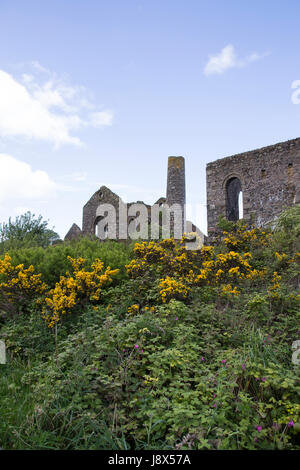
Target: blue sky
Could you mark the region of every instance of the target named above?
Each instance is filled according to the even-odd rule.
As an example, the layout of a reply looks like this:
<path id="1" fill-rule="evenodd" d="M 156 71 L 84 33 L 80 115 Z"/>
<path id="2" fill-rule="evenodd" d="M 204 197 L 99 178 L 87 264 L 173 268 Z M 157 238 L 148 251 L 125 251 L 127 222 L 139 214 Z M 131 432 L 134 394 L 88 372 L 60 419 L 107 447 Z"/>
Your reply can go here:
<path id="1" fill-rule="evenodd" d="M 193 219 L 202 230 L 206 231 L 206 210 L 205 165 L 213 160 L 300 136 L 300 106 L 292 103 L 292 83 L 300 79 L 299 26 L 300 2 L 291 0 L 285 2 L 273 0 L 256 1 L 144 0 L 0 0 L 0 165 L 0 222 L 28 210 L 44 216 L 63 238 L 73 221 L 81 227 L 82 207 L 92 194 L 104 183 L 127 201 L 142 200 L 150 204 L 165 193 L 168 155 L 183 155 L 186 159 L 187 202 L 193 206 Z"/>

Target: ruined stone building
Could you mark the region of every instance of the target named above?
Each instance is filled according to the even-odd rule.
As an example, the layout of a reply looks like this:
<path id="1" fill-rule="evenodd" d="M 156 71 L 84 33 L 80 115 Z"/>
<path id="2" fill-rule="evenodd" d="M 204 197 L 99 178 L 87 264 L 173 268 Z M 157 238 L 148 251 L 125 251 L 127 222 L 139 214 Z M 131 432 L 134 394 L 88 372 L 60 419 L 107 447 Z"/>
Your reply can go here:
<path id="1" fill-rule="evenodd" d="M 208 164 L 206 169 L 208 238 L 212 241 L 217 231 L 217 224 L 220 216 L 226 217 L 228 220 L 235 221 L 241 217 L 259 227 L 266 226 L 277 218 L 284 208 L 300 203 L 300 138 L 284 142 L 220 159 Z"/>
<path id="2" fill-rule="evenodd" d="M 212 243 L 217 232 L 217 225 L 221 215 L 229 220 L 236 221 L 241 218 L 257 226 L 265 226 L 277 218 L 284 208 L 300 203 L 300 138 L 231 156 L 209 163 L 206 167 L 208 240 Z M 121 199 L 107 187 L 102 186 L 90 199 L 83 208 L 83 219 L 82 230 L 74 223 L 64 239 L 72 239 L 82 235 L 99 235 L 98 231 L 103 215 L 100 208 L 105 208 L 105 204 L 110 204 L 116 208 L 116 221 L 112 231 L 113 236 L 107 238 L 127 239 L 127 226 L 134 222 L 137 216 L 136 209 L 136 203 L 123 203 Z M 176 205 L 182 209 L 181 231 L 196 231 L 204 239 L 203 234 L 192 224 L 185 219 L 185 162 L 183 157 L 169 157 L 168 162 L 167 187 L 166 197 L 162 197 L 152 206 L 146 205 L 148 220 L 150 225 L 153 206 L 158 206 L 162 211 L 165 205 L 172 206 Z M 125 210 L 126 218 L 126 233 L 121 227 L 118 210 L 120 203 Z M 176 215 L 175 211 L 170 214 L 171 222 Z M 180 233 L 177 238 L 181 237 Z"/>
<path id="3" fill-rule="evenodd" d="M 112 205 L 115 209 L 115 227 L 113 222 L 104 226 L 104 230 L 107 230 L 107 238 L 118 239 L 127 239 L 130 224 L 134 223 L 138 214 L 137 209 L 137 204 L 143 204 L 147 211 L 148 222 L 148 226 L 151 225 L 151 215 L 155 206 L 163 216 L 164 207 L 175 208 L 169 214 L 170 219 L 171 235 L 179 239 L 188 227 L 190 231 L 197 231 L 199 235 L 203 237 L 203 234 L 190 222 L 186 221 L 185 216 L 186 193 L 185 190 L 185 161 L 183 157 L 168 157 L 167 185 L 166 196 L 158 199 L 153 206 L 144 203 L 140 201 L 129 203 L 124 203 L 118 195 L 105 186 L 100 187 L 83 207 L 83 213 L 82 230 L 74 223 L 65 237 L 65 240 L 71 240 L 81 235 L 95 235 L 102 239 L 106 237 L 99 233 L 101 219 L 103 220 L 107 205 Z M 176 213 L 176 206 L 181 220 L 179 234 L 172 232 L 172 227 Z M 120 218 L 123 212 L 125 219 L 125 223 L 121 223 Z M 163 225 L 163 218 L 160 224 Z"/>

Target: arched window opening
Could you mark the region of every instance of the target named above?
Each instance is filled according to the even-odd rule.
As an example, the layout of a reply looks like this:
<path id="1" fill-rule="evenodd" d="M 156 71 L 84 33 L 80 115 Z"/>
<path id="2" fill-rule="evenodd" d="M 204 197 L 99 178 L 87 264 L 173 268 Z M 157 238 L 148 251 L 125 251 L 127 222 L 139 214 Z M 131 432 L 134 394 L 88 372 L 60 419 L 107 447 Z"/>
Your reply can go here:
<path id="1" fill-rule="evenodd" d="M 100 216 L 96 218 L 94 222 L 94 235 L 98 236 L 98 225 L 99 221 L 104 217 Z"/>
<path id="2" fill-rule="evenodd" d="M 239 215 L 239 219 L 243 219 L 243 195 L 242 191 L 240 191 L 239 196 L 238 203 Z"/>
<path id="3" fill-rule="evenodd" d="M 234 222 L 238 220 L 243 217 L 243 206 L 242 187 L 239 178 L 233 177 L 228 180 L 226 184 L 226 215 L 227 219 Z"/>

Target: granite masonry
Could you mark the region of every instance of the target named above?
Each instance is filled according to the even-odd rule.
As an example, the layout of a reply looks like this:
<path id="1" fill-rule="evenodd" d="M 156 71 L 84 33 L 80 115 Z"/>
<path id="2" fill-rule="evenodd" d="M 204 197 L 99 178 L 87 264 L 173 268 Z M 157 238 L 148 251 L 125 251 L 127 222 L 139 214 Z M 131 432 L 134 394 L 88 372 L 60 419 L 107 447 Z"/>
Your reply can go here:
<path id="1" fill-rule="evenodd" d="M 206 170 L 208 238 L 212 242 L 217 233 L 217 225 L 220 215 L 230 220 L 235 221 L 242 217 L 246 220 L 259 227 L 266 226 L 277 218 L 284 208 L 300 203 L 300 138 L 291 140 L 255 150 L 220 159 L 208 164 Z M 241 207 L 244 213 L 241 214 Z"/>
<path id="2" fill-rule="evenodd" d="M 183 157 L 168 157 L 168 172 L 167 185 L 166 202 L 170 208 L 173 204 L 175 208 L 177 204 L 177 212 L 176 209 L 171 214 L 171 233 L 174 237 L 174 217 L 176 217 L 176 211 L 178 215 L 182 220 L 182 228 L 184 231 L 185 223 L 185 208 L 186 202 L 185 179 L 185 161 Z"/>
<path id="3" fill-rule="evenodd" d="M 65 237 L 66 240 L 73 240 L 78 238 L 82 233 L 81 229 L 78 226 L 78 225 L 74 223 L 71 227 L 67 233 Z"/>
<path id="4" fill-rule="evenodd" d="M 221 215 L 232 221 L 242 218 L 252 224 L 260 227 L 265 226 L 273 222 L 285 208 L 300 203 L 300 138 L 295 139 L 217 160 L 208 164 L 206 169 L 207 201 L 208 243 L 213 243 L 218 233 L 217 225 Z M 82 230 L 74 223 L 64 240 L 70 240 L 82 235 L 95 235 L 102 239 L 106 237 L 99 233 L 106 205 L 115 207 L 116 216 L 114 226 L 109 228 L 105 227 L 107 237 L 119 240 L 127 238 L 130 225 L 135 223 L 139 214 L 136 210 L 136 204 L 144 204 L 148 219 L 148 226 L 152 225 L 151 216 L 153 207 L 158 207 L 163 216 L 160 223 L 160 227 L 164 227 L 164 206 L 171 206 L 175 209 L 170 212 L 171 228 L 171 235 L 178 239 L 182 235 L 173 233 L 175 214 L 180 216 L 180 232 L 186 232 L 196 231 L 204 241 L 204 236 L 198 228 L 190 222 L 186 221 L 185 212 L 186 197 L 185 192 L 185 161 L 183 157 L 168 157 L 167 187 L 166 197 L 162 197 L 152 206 L 139 201 L 135 203 L 124 203 L 119 196 L 105 186 L 96 191 L 83 208 L 83 219 Z M 120 214 L 125 214 L 120 224 Z M 122 227 L 126 226 L 126 232 Z"/>
<path id="5" fill-rule="evenodd" d="M 151 215 L 154 205 L 161 214 L 159 225 L 162 227 L 170 216 L 170 225 L 171 235 L 175 238 L 181 238 L 182 234 L 185 230 L 187 224 L 193 231 L 197 231 L 199 235 L 203 237 L 203 235 L 195 225 L 185 220 L 185 161 L 183 157 L 168 157 L 167 186 L 166 197 L 162 197 L 157 200 L 153 206 L 144 203 L 140 201 L 129 203 L 124 203 L 120 197 L 105 186 L 101 186 L 92 196 L 83 208 L 83 215 L 82 230 L 74 223 L 65 237 L 65 240 L 71 240 L 82 235 L 95 235 L 102 239 L 106 237 L 99 233 L 99 222 L 103 219 L 106 208 L 109 205 L 115 209 L 115 223 L 104 227 L 106 231 L 107 238 L 120 240 L 128 238 L 128 230 L 130 230 L 130 224 L 134 224 L 136 218 L 139 214 L 137 211 L 137 204 L 142 204 L 147 212 L 148 222 L 148 226 L 151 226 Z M 178 234 L 174 232 L 174 220 L 177 215 L 180 221 Z M 171 210 L 168 217 L 167 211 L 163 212 L 166 206 L 169 206 Z M 123 213 L 122 222 L 126 223 L 121 223 L 120 218 Z M 126 228 L 124 232 L 124 225 Z"/>

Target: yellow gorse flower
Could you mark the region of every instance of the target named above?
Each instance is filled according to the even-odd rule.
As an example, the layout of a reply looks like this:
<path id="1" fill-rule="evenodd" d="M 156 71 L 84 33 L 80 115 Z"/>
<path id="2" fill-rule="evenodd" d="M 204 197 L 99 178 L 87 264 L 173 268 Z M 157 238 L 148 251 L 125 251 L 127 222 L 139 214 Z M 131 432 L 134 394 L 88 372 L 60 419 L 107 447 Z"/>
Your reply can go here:
<path id="1" fill-rule="evenodd" d="M 186 298 L 190 290 L 191 289 L 184 284 L 184 283 L 179 280 L 177 280 L 168 276 L 164 279 L 161 279 L 159 285 L 162 302 L 166 302 L 170 300 L 171 299 L 178 298 L 178 299 L 182 298 Z"/>
<path id="2" fill-rule="evenodd" d="M 135 258 L 125 267 L 130 278 L 151 278 L 152 272 L 155 278 L 158 272 L 160 277 L 159 288 L 160 296 L 163 303 L 167 302 L 172 299 L 186 299 L 192 286 L 202 286 L 206 285 L 217 286 L 224 286 L 225 292 L 237 295 L 241 292 L 237 287 L 229 287 L 232 283 L 251 282 L 263 278 L 266 274 L 266 270 L 257 270 L 251 266 L 251 254 L 248 249 L 250 241 L 254 240 L 261 245 L 266 244 L 270 235 L 257 229 L 247 230 L 243 227 L 233 234 L 226 234 L 225 243 L 229 250 L 228 252 L 216 254 L 213 246 L 203 246 L 198 250 L 187 250 L 185 246 L 185 237 L 179 243 L 170 238 L 156 242 L 140 242 L 135 244 L 134 250 Z M 244 253 L 237 251 L 239 247 L 247 248 Z"/>
<path id="3" fill-rule="evenodd" d="M 7 309 L 7 308 L 14 312 L 18 309 L 18 305 L 23 301 L 43 294 L 48 288 L 47 284 L 42 281 L 41 274 L 34 274 L 34 268 L 31 264 L 28 268 L 24 268 L 24 264 L 20 264 L 14 267 L 11 262 L 11 257 L 7 254 L 5 254 L 4 259 L 0 261 L 0 277 L 1 275 L 0 286 L 1 297 L 0 308 L 3 303 L 3 308 Z"/>
<path id="4" fill-rule="evenodd" d="M 274 299 L 278 299 L 280 298 L 280 294 L 279 293 L 281 285 L 280 286 L 281 276 L 276 272 L 274 272 L 273 275 L 272 281 L 272 285 L 269 287 L 268 292 L 269 296 Z"/>
<path id="5" fill-rule="evenodd" d="M 134 304 L 129 307 L 128 308 L 128 312 L 129 314 L 133 314 L 134 315 L 138 313 L 140 308 L 138 304 Z"/>
<path id="6" fill-rule="evenodd" d="M 61 276 L 60 281 L 56 283 L 55 287 L 48 292 L 45 298 L 45 305 L 42 312 L 42 316 L 48 323 L 49 327 L 53 327 L 61 318 L 61 316 L 67 313 L 71 313 L 73 308 L 80 302 L 85 299 L 91 302 L 98 301 L 100 298 L 101 291 L 104 286 L 112 282 L 113 276 L 117 274 L 118 269 L 112 270 L 108 266 L 103 273 L 104 263 L 98 259 L 93 262 L 91 266 L 91 271 L 87 271 L 83 268 L 86 260 L 82 258 L 75 259 L 68 257 L 73 269 L 73 275 L 67 272 L 65 276 Z"/>

